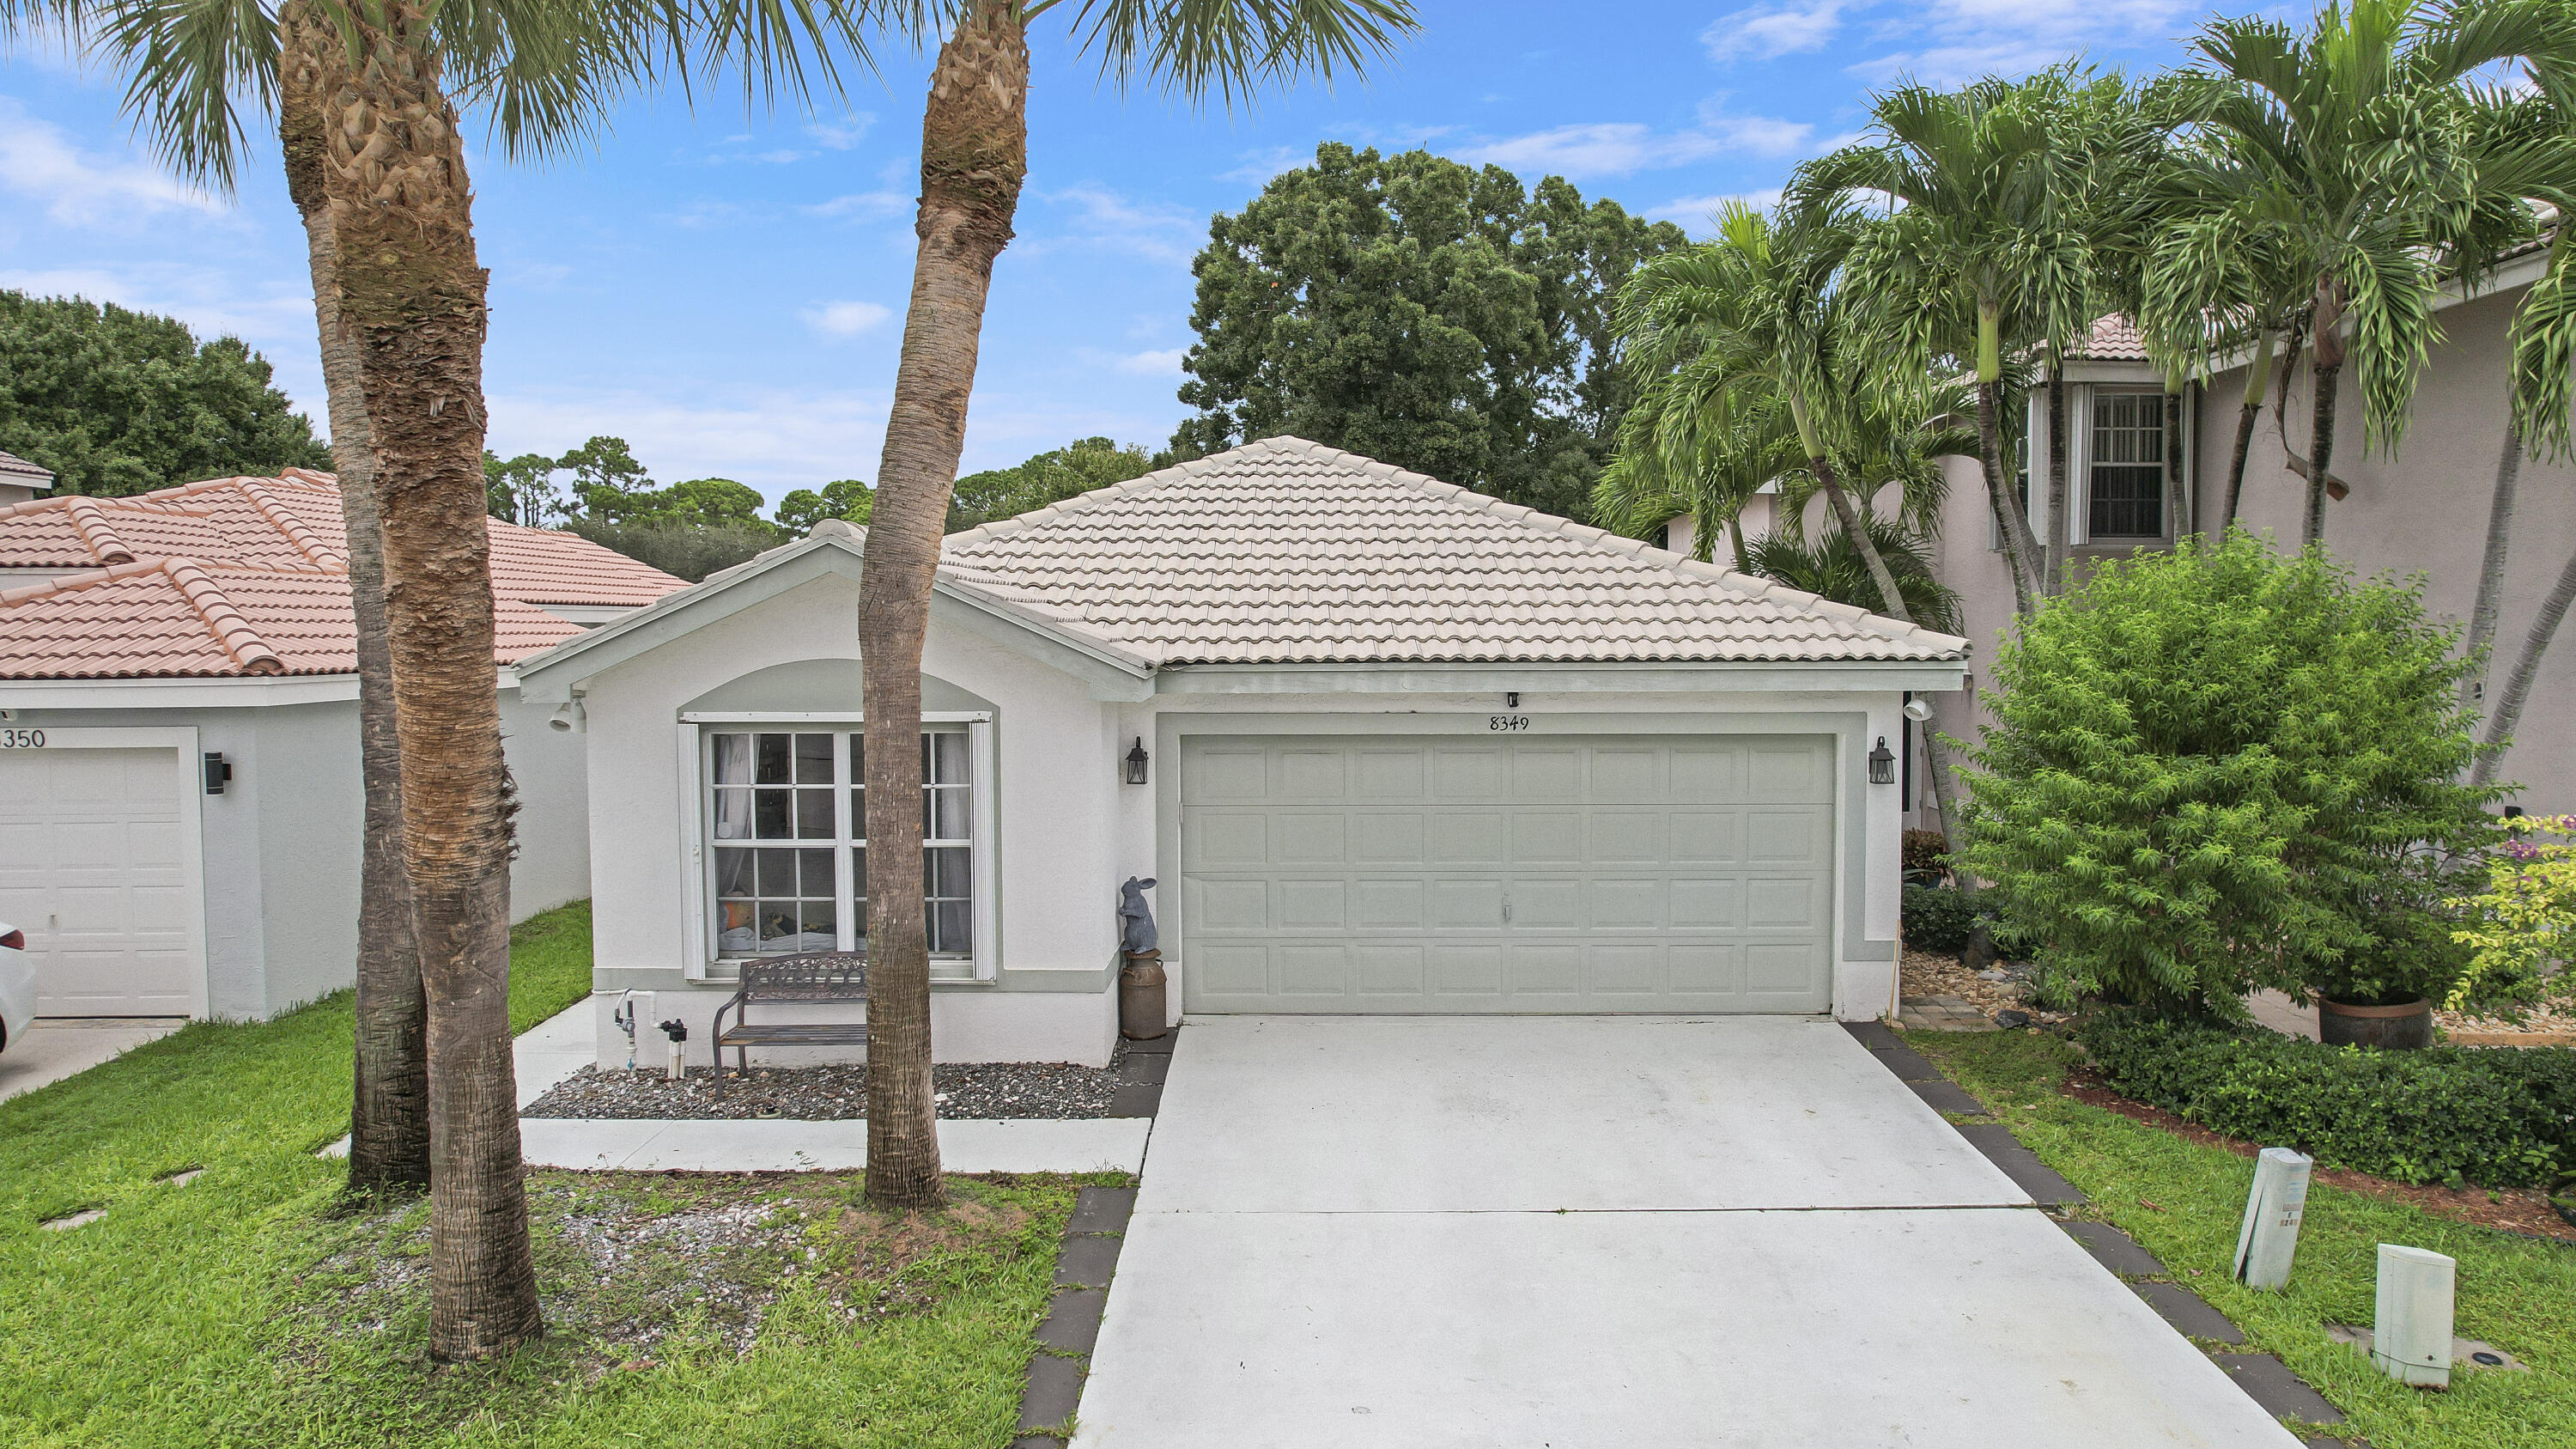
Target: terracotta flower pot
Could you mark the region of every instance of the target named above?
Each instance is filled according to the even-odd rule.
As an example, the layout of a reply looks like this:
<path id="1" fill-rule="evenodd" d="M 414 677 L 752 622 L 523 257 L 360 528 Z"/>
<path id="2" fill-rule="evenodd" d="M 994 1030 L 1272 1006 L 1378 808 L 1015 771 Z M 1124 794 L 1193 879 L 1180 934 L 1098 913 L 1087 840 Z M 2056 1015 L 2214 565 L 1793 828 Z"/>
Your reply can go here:
<path id="1" fill-rule="evenodd" d="M 2389 1049 L 2420 1049 L 2432 1044 L 2432 1008 L 2429 999 L 2422 998 L 2392 1006 L 2347 1005 L 2322 996 L 2318 998 L 2320 1038 L 2327 1045 L 2357 1045 Z"/>

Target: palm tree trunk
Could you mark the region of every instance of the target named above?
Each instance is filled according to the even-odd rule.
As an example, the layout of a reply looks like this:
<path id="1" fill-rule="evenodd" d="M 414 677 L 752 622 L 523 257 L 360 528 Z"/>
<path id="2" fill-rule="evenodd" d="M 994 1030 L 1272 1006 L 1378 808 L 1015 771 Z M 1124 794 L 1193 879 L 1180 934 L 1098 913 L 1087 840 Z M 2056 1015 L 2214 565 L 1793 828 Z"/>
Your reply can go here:
<path id="1" fill-rule="evenodd" d="M 340 317 L 337 245 L 325 188 L 327 110 L 316 49 L 338 42 L 338 33 L 298 2 L 280 9 L 280 126 L 288 189 L 305 225 L 334 461 L 340 488 L 355 630 L 364 819 L 356 969 L 354 1080 L 348 1190 L 359 1196 L 411 1196 L 430 1185 L 426 1001 L 412 926 L 409 884 L 402 857 L 401 790 L 384 596 L 382 547 L 359 351 Z"/>
<path id="2" fill-rule="evenodd" d="M 930 1001 L 922 883 L 919 671 L 943 525 L 962 447 L 992 269 L 1009 240 L 1026 166 L 1025 109 L 1029 62 L 1023 24 L 1012 0 L 976 0 L 939 53 L 924 117 L 916 269 L 862 572 L 860 613 L 863 707 L 875 748 L 867 750 L 866 813 L 870 846 L 868 916 L 868 1129 L 866 1199 L 881 1209 L 935 1208 L 944 1201 L 931 1076 Z"/>
<path id="3" fill-rule="evenodd" d="M 2066 386 L 2059 350 L 2051 345 L 2047 352 L 2048 456 L 2047 499 L 2051 530 L 2042 547 L 2043 575 L 2039 592 L 2051 597 L 2064 589 L 2067 560 L 2068 508 Z"/>
<path id="4" fill-rule="evenodd" d="M 2230 461 L 2221 526 L 2222 533 L 2237 522 L 2241 500 L 2243 479 L 2272 366 L 2272 333 L 2267 329 L 2258 331 L 2255 353 L 2248 365 L 2248 375 Z"/>
<path id="5" fill-rule="evenodd" d="M 1981 382 L 1977 389 L 1978 424 L 1980 436 L 1980 458 L 1999 537 L 2013 583 L 2018 614 L 2027 618 L 2035 607 L 2029 564 L 2022 550 L 2021 531 L 2014 528 L 2015 503 L 2005 479 L 2000 451 L 1999 384 Z"/>
<path id="6" fill-rule="evenodd" d="M 2183 424 L 2183 381 L 2168 374 L 2163 395 L 2163 458 L 2168 532 L 2178 543 L 2193 532 L 2189 492 L 2185 484 Z"/>
<path id="7" fill-rule="evenodd" d="M 330 115 L 326 183 L 340 255 L 340 306 L 361 358 L 384 541 L 386 602 L 403 781 L 403 836 L 428 1013 L 428 1076 L 432 1159 L 430 1356 L 443 1361 L 493 1357 L 542 1332 L 523 1189 L 507 996 L 512 794 L 502 750 L 494 672 L 494 618 L 483 468 L 484 405 L 480 384 L 487 276 L 476 261 L 462 144 L 419 0 L 391 0 L 381 11 L 348 15 L 355 46 L 327 45 L 320 54 Z"/>
<path id="8" fill-rule="evenodd" d="M 2314 395 L 2312 408 L 2311 445 L 2307 470 L 2307 494 L 2302 539 L 2304 545 L 2322 542 L 2336 418 L 2339 375 L 2346 348 L 2339 327 L 2341 311 L 2341 288 L 2321 280 L 2316 296 L 2311 357 Z"/>
<path id="9" fill-rule="evenodd" d="M 1889 569 L 1878 550 L 1853 502 L 1827 457 L 1818 453 L 1809 458 L 1810 467 L 1823 490 L 1840 526 L 1861 557 L 1882 600 L 1881 613 L 1902 622 L 1915 622 Z"/>
<path id="10" fill-rule="evenodd" d="M 2525 637 L 2525 641 L 2489 721 L 2482 743 L 2486 747 L 2470 776 L 2472 786 L 2491 784 L 2509 745 L 2543 659 L 2572 604 L 2576 604 L 2576 553 L 2571 555 L 2550 593 L 2545 597 Z"/>
<path id="11" fill-rule="evenodd" d="M 2481 701 L 2490 663 L 2489 653 L 2498 624 L 2510 537 L 2514 521 L 2519 472 L 2524 453 L 2520 430 L 2512 416 L 2509 402 L 2505 439 L 2497 467 L 2479 584 L 2465 645 L 2471 668 L 2461 685 L 2462 706 L 2475 710 Z"/>

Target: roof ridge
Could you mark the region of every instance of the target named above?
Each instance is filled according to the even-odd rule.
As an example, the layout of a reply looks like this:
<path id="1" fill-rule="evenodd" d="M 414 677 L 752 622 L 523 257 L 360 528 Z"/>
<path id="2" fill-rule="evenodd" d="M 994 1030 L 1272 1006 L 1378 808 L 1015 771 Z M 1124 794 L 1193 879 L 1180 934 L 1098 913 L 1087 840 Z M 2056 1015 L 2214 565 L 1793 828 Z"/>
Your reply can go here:
<path id="1" fill-rule="evenodd" d="M 268 491 L 261 480 L 242 479 L 241 490 L 257 511 L 282 533 L 312 562 L 328 571 L 346 573 L 350 569 L 345 555 L 331 548 L 304 523 L 287 512 Z"/>
<path id="2" fill-rule="evenodd" d="M 74 592 L 112 581 L 162 570 L 166 561 L 156 557 L 140 561 L 130 561 L 100 568 L 68 573 L 5 590 L 0 590 L 0 606 L 9 606 L 56 594 Z"/>
<path id="3" fill-rule="evenodd" d="M 176 556 L 161 561 L 166 574 L 246 674 L 280 674 L 286 672 L 284 661 L 244 618 L 197 560 Z"/>
<path id="4" fill-rule="evenodd" d="M 63 500 L 70 520 L 83 542 L 103 564 L 135 561 L 136 551 L 121 540 L 106 520 L 104 513 L 94 498 L 84 495 L 71 495 Z"/>

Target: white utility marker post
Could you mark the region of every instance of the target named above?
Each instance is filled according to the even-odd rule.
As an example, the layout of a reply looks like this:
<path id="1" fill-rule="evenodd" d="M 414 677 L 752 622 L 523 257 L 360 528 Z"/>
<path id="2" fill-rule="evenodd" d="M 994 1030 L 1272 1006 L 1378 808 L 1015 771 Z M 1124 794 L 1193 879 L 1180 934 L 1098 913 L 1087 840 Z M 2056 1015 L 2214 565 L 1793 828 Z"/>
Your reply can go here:
<path id="1" fill-rule="evenodd" d="M 2378 1247 L 2376 1307 L 2371 1353 L 2373 1361 L 2393 1378 L 2413 1386 L 2448 1388 L 2451 1376 L 2456 1266 L 2453 1258 L 2422 1249 L 2383 1243 Z"/>
<path id="2" fill-rule="evenodd" d="M 2254 1288 L 2276 1291 L 2287 1285 L 2312 1172 L 2312 1158 L 2290 1149 L 2264 1148 L 2258 1158 L 2233 1265 L 2233 1276 Z"/>

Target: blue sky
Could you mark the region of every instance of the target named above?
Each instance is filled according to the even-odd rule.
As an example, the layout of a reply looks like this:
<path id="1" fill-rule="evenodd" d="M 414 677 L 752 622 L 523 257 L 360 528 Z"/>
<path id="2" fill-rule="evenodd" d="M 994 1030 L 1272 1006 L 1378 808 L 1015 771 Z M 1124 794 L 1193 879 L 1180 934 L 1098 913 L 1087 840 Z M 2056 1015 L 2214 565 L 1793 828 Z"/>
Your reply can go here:
<path id="1" fill-rule="evenodd" d="M 1016 240 L 997 267 L 964 466 L 995 467 L 1091 433 L 1159 446 L 1185 411 L 1175 398 L 1192 294 L 1189 264 L 1213 211 L 1233 210 L 1327 139 L 1497 163 L 1534 178 L 1552 171 L 1634 210 L 1696 226 L 1720 197 L 1769 195 L 1795 163 L 1857 133 L 1871 88 L 1905 75 L 1936 83 L 2029 70 L 2071 53 L 2138 70 L 2177 62 L 2204 9 L 2163 0 L 1939 0 L 1926 4 L 1788 0 L 1750 5 L 1462 3 L 1423 0 L 1425 32 L 1365 84 L 1313 85 L 1225 114 L 1107 90 L 1049 20 L 1035 44 L 1030 174 Z M 910 274 L 919 113 L 928 60 L 898 51 L 818 114 L 746 115 L 738 92 L 702 88 L 695 114 L 674 95 L 634 98 L 594 151 L 547 165 L 514 165 L 474 152 L 478 243 L 493 280 L 485 382 L 495 451 L 559 453 L 598 432 L 624 436 L 660 481 L 728 475 L 776 497 L 791 488 L 875 473 Z M 113 300 L 241 336 L 267 355 L 298 405 L 321 412 L 303 244 L 268 145 L 250 158 L 237 196 L 211 199 L 168 178 L 118 113 L 119 80 L 40 50 L 0 58 L 0 286 Z"/>

